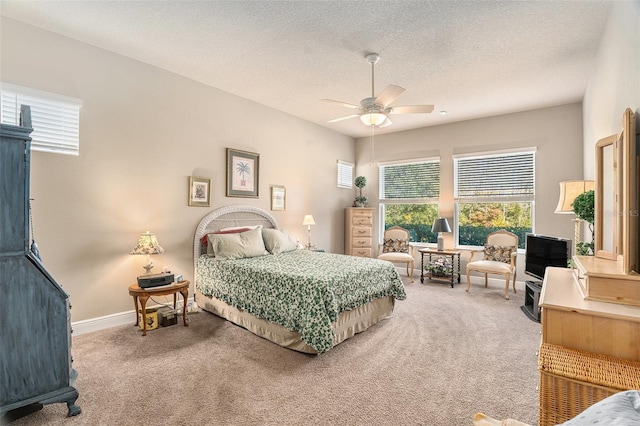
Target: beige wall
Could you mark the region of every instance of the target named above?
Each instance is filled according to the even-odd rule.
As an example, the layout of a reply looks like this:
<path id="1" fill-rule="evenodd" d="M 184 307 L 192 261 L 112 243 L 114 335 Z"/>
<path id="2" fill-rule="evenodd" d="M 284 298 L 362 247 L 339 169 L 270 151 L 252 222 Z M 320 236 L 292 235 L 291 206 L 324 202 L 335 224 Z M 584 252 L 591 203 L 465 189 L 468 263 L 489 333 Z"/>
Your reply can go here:
<path id="1" fill-rule="evenodd" d="M 357 160 L 357 174 L 366 174 L 369 183 L 364 193 L 376 204 L 378 186 L 377 167 L 369 164 L 368 138 L 359 139 L 355 147 L 351 138 L 176 75 L 70 39 L 2 18 L 0 29 L 0 80 L 82 99 L 81 122 L 81 153 L 79 157 L 33 153 L 32 190 L 36 236 L 46 266 L 71 296 L 74 322 L 133 309 L 126 288 L 141 271 L 143 259 L 125 254 L 134 247 L 139 232 L 154 231 L 167 252 L 154 258 L 157 268 L 166 265 L 192 280 L 191 249 L 193 232 L 199 220 L 209 209 L 186 206 L 187 179 L 191 174 L 213 179 L 212 208 L 230 204 L 246 203 L 269 209 L 268 184 L 281 184 L 287 187 L 287 212 L 273 212 L 279 223 L 303 241 L 307 234 L 300 224 L 305 213 L 313 213 L 317 224 L 313 229 L 314 242 L 332 252 L 343 251 L 343 208 L 351 203 L 355 192 L 335 187 L 335 160 Z M 569 216 L 554 215 L 561 180 L 583 178 L 593 177 L 593 146 L 598 139 L 617 131 L 623 109 L 630 106 L 637 114 L 640 103 L 640 6 L 638 2 L 615 2 L 600 48 L 582 107 L 575 104 L 377 136 L 374 162 L 438 155 L 442 162 L 441 216 L 453 217 L 452 154 L 536 145 L 536 232 L 572 238 L 573 226 Z M 224 194 L 224 159 L 226 146 L 261 153 L 260 199 L 227 198 Z M 520 258 L 519 279 L 524 279 Z"/>
<path id="2" fill-rule="evenodd" d="M 595 145 L 598 140 L 620 131 L 622 115 L 626 108 L 631 108 L 636 114 L 637 123 L 640 124 L 640 2 L 614 2 L 607 25 L 600 44 L 596 63 L 589 79 L 584 99 L 584 162 L 585 176 L 591 179 L 595 178 Z"/>
<path id="3" fill-rule="evenodd" d="M 582 111 L 580 103 L 561 106 L 460 122 L 385 135 L 375 136 L 374 163 L 370 163 L 370 142 L 368 138 L 358 139 L 356 153 L 358 166 L 357 173 L 367 176 L 368 186 L 365 190 L 374 207 L 378 207 L 377 198 L 379 182 L 377 162 L 415 158 L 439 156 L 441 163 L 440 216 L 447 217 L 452 225 L 454 213 L 453 184 L 453 155 L 457 154 L 529 147 L 537 147 L 535 177 L 536 193 L 534 217 L 534 229 L 535 233 L 564 237 L 573 239 L 574 224 L 571 215 L 561 215 L 553 213 L 558 201 L 560 180 L 582 179 Z M 518 281 L 524 281 L 524 259 L 522 255 L 518 259 Z M 445 234 L 445 247 L 453 247 L 453 234 Z M 462 258 L 464 266 L 469 256 L 465 254 Z"/>
<path id="4" fill-rule="evenodd" d="M 71 296 L 73 322 L 134 309 L 126 288 L 143 272 L 144 257 L 127 255 L 137 241 L 138 234 L 148 230 L 156 234 L 166 253 L 152 257 L 158 272 L 165 265 L 193 282 L 192 259 L 193 235 L 198 222 L 210 209 L 187 206 L 188 177 L 194 175 L 212 178 L 212 209 L 230 204 L 249 204 L 270 210 L 269 184 L 285 185 L 287 190 L 287 211 L 273 213 L 280 225 L 304 242 L 308 236 L 302 222 L 304 214 L 313 214 L 317 224 L 312 230 L 314 243 L 328 251 L 343 252 L 343 208 L 352 202 L 354 191 L 336 188 L 337 158 L 354 162 L 355 148 L 353 139 L 255 103 L 145 64 L 54 34 L 2 18 L 0 80 L 6 82 L 82 99 L 80 139 L 80 157 L 34 152 L 32 156 L 31 191 L 36 238 L 46 267 Z M 225 198 L 225 147 L 260 153 L 260 199 Z"/>

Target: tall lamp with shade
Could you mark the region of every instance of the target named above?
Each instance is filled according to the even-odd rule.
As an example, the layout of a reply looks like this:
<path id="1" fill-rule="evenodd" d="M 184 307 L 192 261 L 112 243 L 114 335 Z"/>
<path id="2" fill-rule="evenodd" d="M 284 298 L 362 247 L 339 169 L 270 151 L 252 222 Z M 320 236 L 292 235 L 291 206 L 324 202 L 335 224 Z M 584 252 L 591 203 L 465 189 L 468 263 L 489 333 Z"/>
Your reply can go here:
<path id="1" fill-rule="evenodd" d="M 594 189 L 594 181 L 576 180 L 572 180 L 570 181 L 563 181 L 559 183 L 560 187 L 560 197 L 555 212 L 559 214 L 575 214 L 572 205 L 577 196 Z M 577 255 L 577 245 L 580 240 L 580 231 L 582 220 L 577 217 L 573 219 L 575 223 L 573 246 L 573 253 Z"/>
<path id="2" fill-rule="evenodd" d="M 312 215 L 308 214 L 309 215 L 305 215 L 303 221 L 303 225 L 307 225 L 308 235 L 308 243 L 306 247 L 310 250 L 312 248 L 311 239 L 311 226 L 316 224 Z"/>
<path id="3" fill-rule="evenodd" d="M 438 234 L 437 241 L 437 251 L 444 251 L 444 238 L 442 234 L 445 232 L 451 232 L 451 229 L 446 218 L 439 218 L 434 221 L 432 228 L 432 232 L 436 233 Z"/>

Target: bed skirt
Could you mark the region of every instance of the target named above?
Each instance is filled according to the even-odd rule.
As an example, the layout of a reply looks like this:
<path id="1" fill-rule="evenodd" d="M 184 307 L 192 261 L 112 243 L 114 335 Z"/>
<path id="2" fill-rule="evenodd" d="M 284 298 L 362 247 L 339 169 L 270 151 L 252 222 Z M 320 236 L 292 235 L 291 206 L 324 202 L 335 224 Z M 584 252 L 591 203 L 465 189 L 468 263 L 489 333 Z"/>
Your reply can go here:
<path id="1" fill-rule="evenodd" d="M 299 334 L 284 327 L 264 319 L 258 318 L 244 311 L 229 305 L 218 299 L 206 296 L 197 290 L 194 297 L 199 308 L 217 315 L 248 330 L 257 335 L 286 348 L 305 353 L 318 354 L 318 351 L 301 340 Z M 333 344 L 335 346 L 358 333 L 362 332 L 378 322 L 391 316 L 394 308 L 395 300 L 393 296 L 386 296 L 374 300 L 354 309 L 340 313 L 337 320 L 333 325 L 335 333 Z"/>

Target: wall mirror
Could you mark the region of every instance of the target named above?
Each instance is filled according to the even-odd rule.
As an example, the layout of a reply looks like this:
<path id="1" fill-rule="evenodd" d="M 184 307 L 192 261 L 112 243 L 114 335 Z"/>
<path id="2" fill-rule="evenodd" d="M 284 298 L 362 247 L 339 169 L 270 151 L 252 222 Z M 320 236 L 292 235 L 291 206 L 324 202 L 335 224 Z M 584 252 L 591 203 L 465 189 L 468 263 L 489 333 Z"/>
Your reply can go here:
<path id="1" fill-rule="evenodd" d="M 638 238 L 639 226 L 638 220 L 639 194 L 638 176 L 639 160 L 637 155 L 636 138 L 636 121 L 634 112 L 628 109 L 624 113 L 620 133 L 601 139 L 596 145 L 595 213 L 595 231 L 594 252 L 596 257 L 621 261 L 623 273 L 638 272 L 639 258 Z"/>
<path id="2" fill-rule="evenodd" d="M 619 178 L 618 167 L 618 153 L 616 149 L 617 135 L 612 135 L 598 141 L 596 145 L 596 170 L 595 193 L 595 241 L 594 250 L 595 256 L 613 260 L 617 259 L 618 253 L 619 229 L 617 217 L 619 211 L 617 191 Z"/>

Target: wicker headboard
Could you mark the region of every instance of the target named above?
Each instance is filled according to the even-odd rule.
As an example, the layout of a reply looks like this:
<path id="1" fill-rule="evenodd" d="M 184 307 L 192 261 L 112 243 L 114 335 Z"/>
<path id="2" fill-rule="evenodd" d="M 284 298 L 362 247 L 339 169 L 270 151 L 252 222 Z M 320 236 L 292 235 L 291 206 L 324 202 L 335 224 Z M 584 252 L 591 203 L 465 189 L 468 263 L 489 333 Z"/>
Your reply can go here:
<path id="1" fill-rule="evenodd" d="M 200 242 L 200 238 L 209 233 L 228 227 L 240 226 L 261 225 L 266 228 L 277 228 L 277 223 L 271 214 L 266 211 L 256 207 L 248 205 L 229 205 L 212 211 L 201 220 L 196 229 L 194 239 L 194 279 L 195 277 L 195 268 L 200 255 L 206 253 L 206 247 L 202 246 Z"/>

